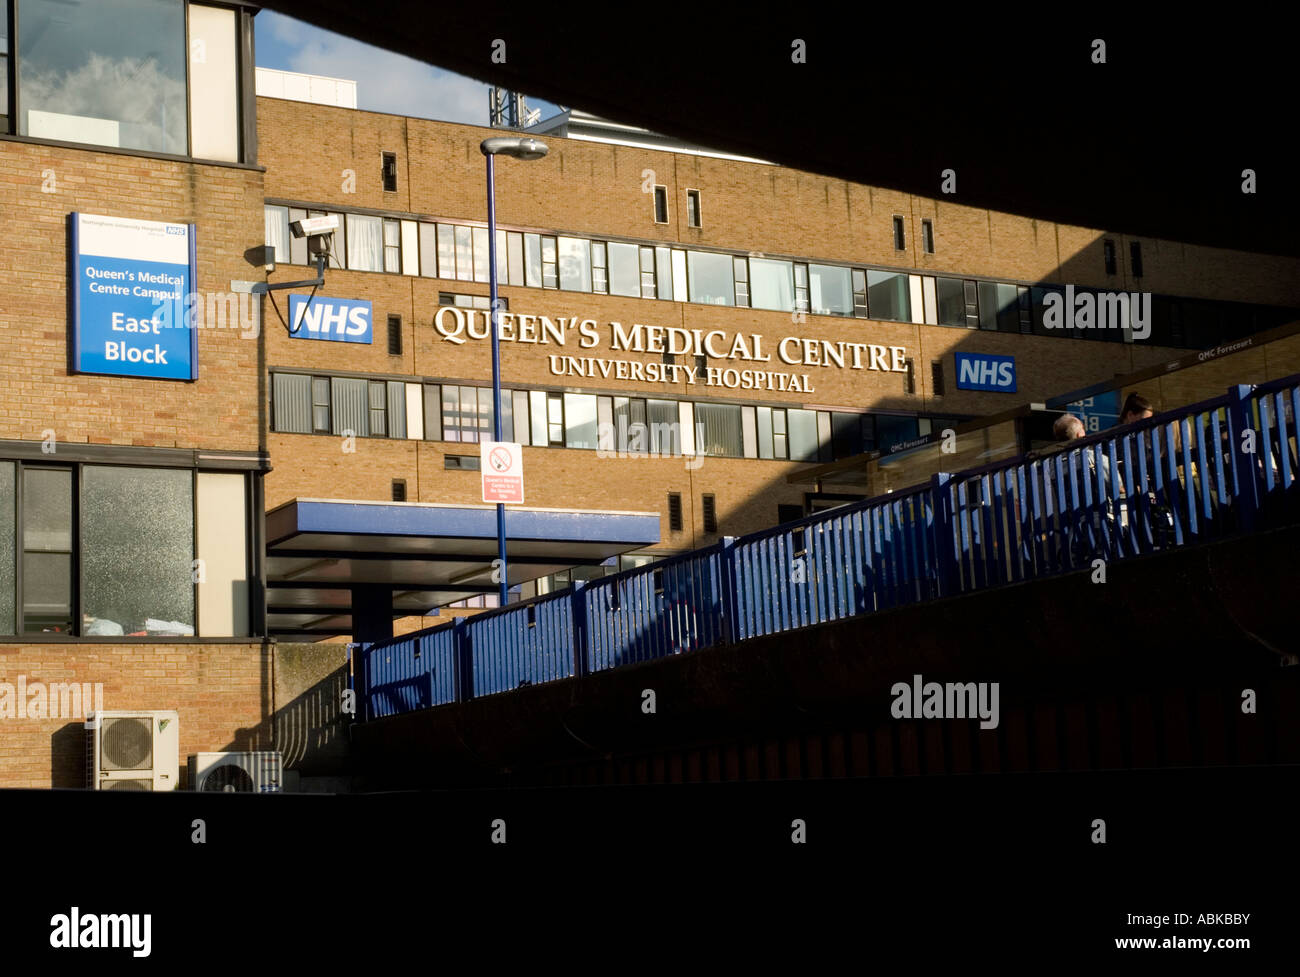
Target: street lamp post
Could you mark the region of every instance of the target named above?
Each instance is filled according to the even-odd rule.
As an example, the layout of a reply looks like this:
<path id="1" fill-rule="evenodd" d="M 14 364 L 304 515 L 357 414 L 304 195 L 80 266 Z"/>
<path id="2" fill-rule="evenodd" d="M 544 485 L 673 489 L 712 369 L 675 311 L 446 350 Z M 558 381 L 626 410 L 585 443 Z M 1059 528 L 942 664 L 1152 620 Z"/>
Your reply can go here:
<path id="1" fill-rule="evenodd" d="M 540 159 L 548 153 L 548 147 L 538 140 L 524 137 L 494 137 L 482 141 L 480 148 L 486 159 L 489 257 L 490 307 L 491 318 L 493 393 L 494 399 L 493 440 L 502 441 L 502 421 L 503 411 L 500 370 L 498 280 L 497 273 L 497 250 L 495 212 L 494 161 L 496 155 L 503 155 L 526 161 Z M 499 589 L 500 606 L 507 606 L 508 586 L 506 554 L 505 511 L 504 503 L 497 503 L 497 522 Z"/>

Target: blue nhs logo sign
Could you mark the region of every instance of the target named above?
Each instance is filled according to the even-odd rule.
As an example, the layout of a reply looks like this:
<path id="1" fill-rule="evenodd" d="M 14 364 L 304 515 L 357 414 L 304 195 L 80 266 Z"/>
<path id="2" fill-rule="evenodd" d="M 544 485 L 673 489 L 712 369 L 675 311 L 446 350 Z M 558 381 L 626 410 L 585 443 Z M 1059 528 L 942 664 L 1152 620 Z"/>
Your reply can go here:
<path id="1" fill-rule="evenodd" d="M 371 301 L 349 300 L 316 295 L 308 303 L 308 296 L 296 295 L 289 296 L 290 334 L 296 338 L 370 344 L 373 338 Z"/>
<path id="2" fill-rule="evenodd" d="M 955 354 L 957 373 L 957 389 L 1014 393 L 1017 389 L 1014 357 L 989 354 L 959 353 Z"/>

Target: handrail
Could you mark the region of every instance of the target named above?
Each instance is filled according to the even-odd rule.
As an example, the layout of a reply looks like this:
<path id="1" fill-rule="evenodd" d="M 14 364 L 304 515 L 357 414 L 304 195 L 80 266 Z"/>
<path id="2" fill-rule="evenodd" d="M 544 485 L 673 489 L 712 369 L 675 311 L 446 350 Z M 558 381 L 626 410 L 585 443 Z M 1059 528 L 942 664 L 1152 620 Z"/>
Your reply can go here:
<path id="1" fill-rule="evenodd" d="M 570 677 L 955 594 L 1060 574 L 1232 534 L 1300 515 L 1299 374 L 1258 386 L 1234 386 L 1222 395 L 1047 449 L 960 472 L 935 474 L 928 483 L 840 506 L 666 559 L 360 648 L 357 672 L 363 718 L 372 719 Z"/>

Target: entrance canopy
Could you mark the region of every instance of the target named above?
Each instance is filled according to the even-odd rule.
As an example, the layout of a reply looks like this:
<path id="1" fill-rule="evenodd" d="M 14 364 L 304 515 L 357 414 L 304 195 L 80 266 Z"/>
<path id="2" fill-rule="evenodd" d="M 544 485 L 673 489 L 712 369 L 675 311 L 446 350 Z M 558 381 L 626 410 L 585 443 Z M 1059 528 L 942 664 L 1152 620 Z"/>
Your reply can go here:
<path id="1" fill-rule="evenodd" d="M 498 554 L 495 506 L 296 499 L 267 513 L 267 628 L 272 635 L 310 639 L 351 633 L 355 640 L 374 640 L 391 635 L 392 618 L 426 614 L 436 607 L 481 594 L 497 594 L 492 565 Z M 518 507 L 506 509 L 507 579 L 512 586 L 576 566 L 592 566 L 660 541 L 660 519 L 658 513 L 594 511 Z"/>

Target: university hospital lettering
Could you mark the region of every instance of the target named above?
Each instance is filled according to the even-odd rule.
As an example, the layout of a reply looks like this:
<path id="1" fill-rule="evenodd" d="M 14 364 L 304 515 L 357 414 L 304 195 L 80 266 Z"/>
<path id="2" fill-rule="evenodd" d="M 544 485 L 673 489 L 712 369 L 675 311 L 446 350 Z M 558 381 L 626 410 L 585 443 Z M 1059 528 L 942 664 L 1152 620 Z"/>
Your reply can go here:
<path id="1" fill-rule="evenodd" d="M 548 354 L 548 364 L 552 375 L 675 383 L 685 378 L 688 383 L 744 389 L 815 392 L 808 373 L 707 366 L 703 371 L 694 366 L 599 357 Z M 628 327 L 617 321 L 608 322 L 609 350 L 771 363 L 773 354 L 765 349 L 762 335 L 728 332 L 635 324 Z M 781 363 L 793 366 L 815 366 L 902 373 L 907 371 L 907 347 L 785 336 L 774 350 Z M 570 333 L 576 331 L 579 349 L 592 349 L 602 342 L 597 320 L 572 316 L 555 317 L 499 312 L 498 321 L 501 341 L 567 346 Z M 491 315 L 486 311 L 445 305 L 435 315 L 434 328 L 445 341 L 460 345 L 468 339 L 481 340 L 491 338 Z"/>

